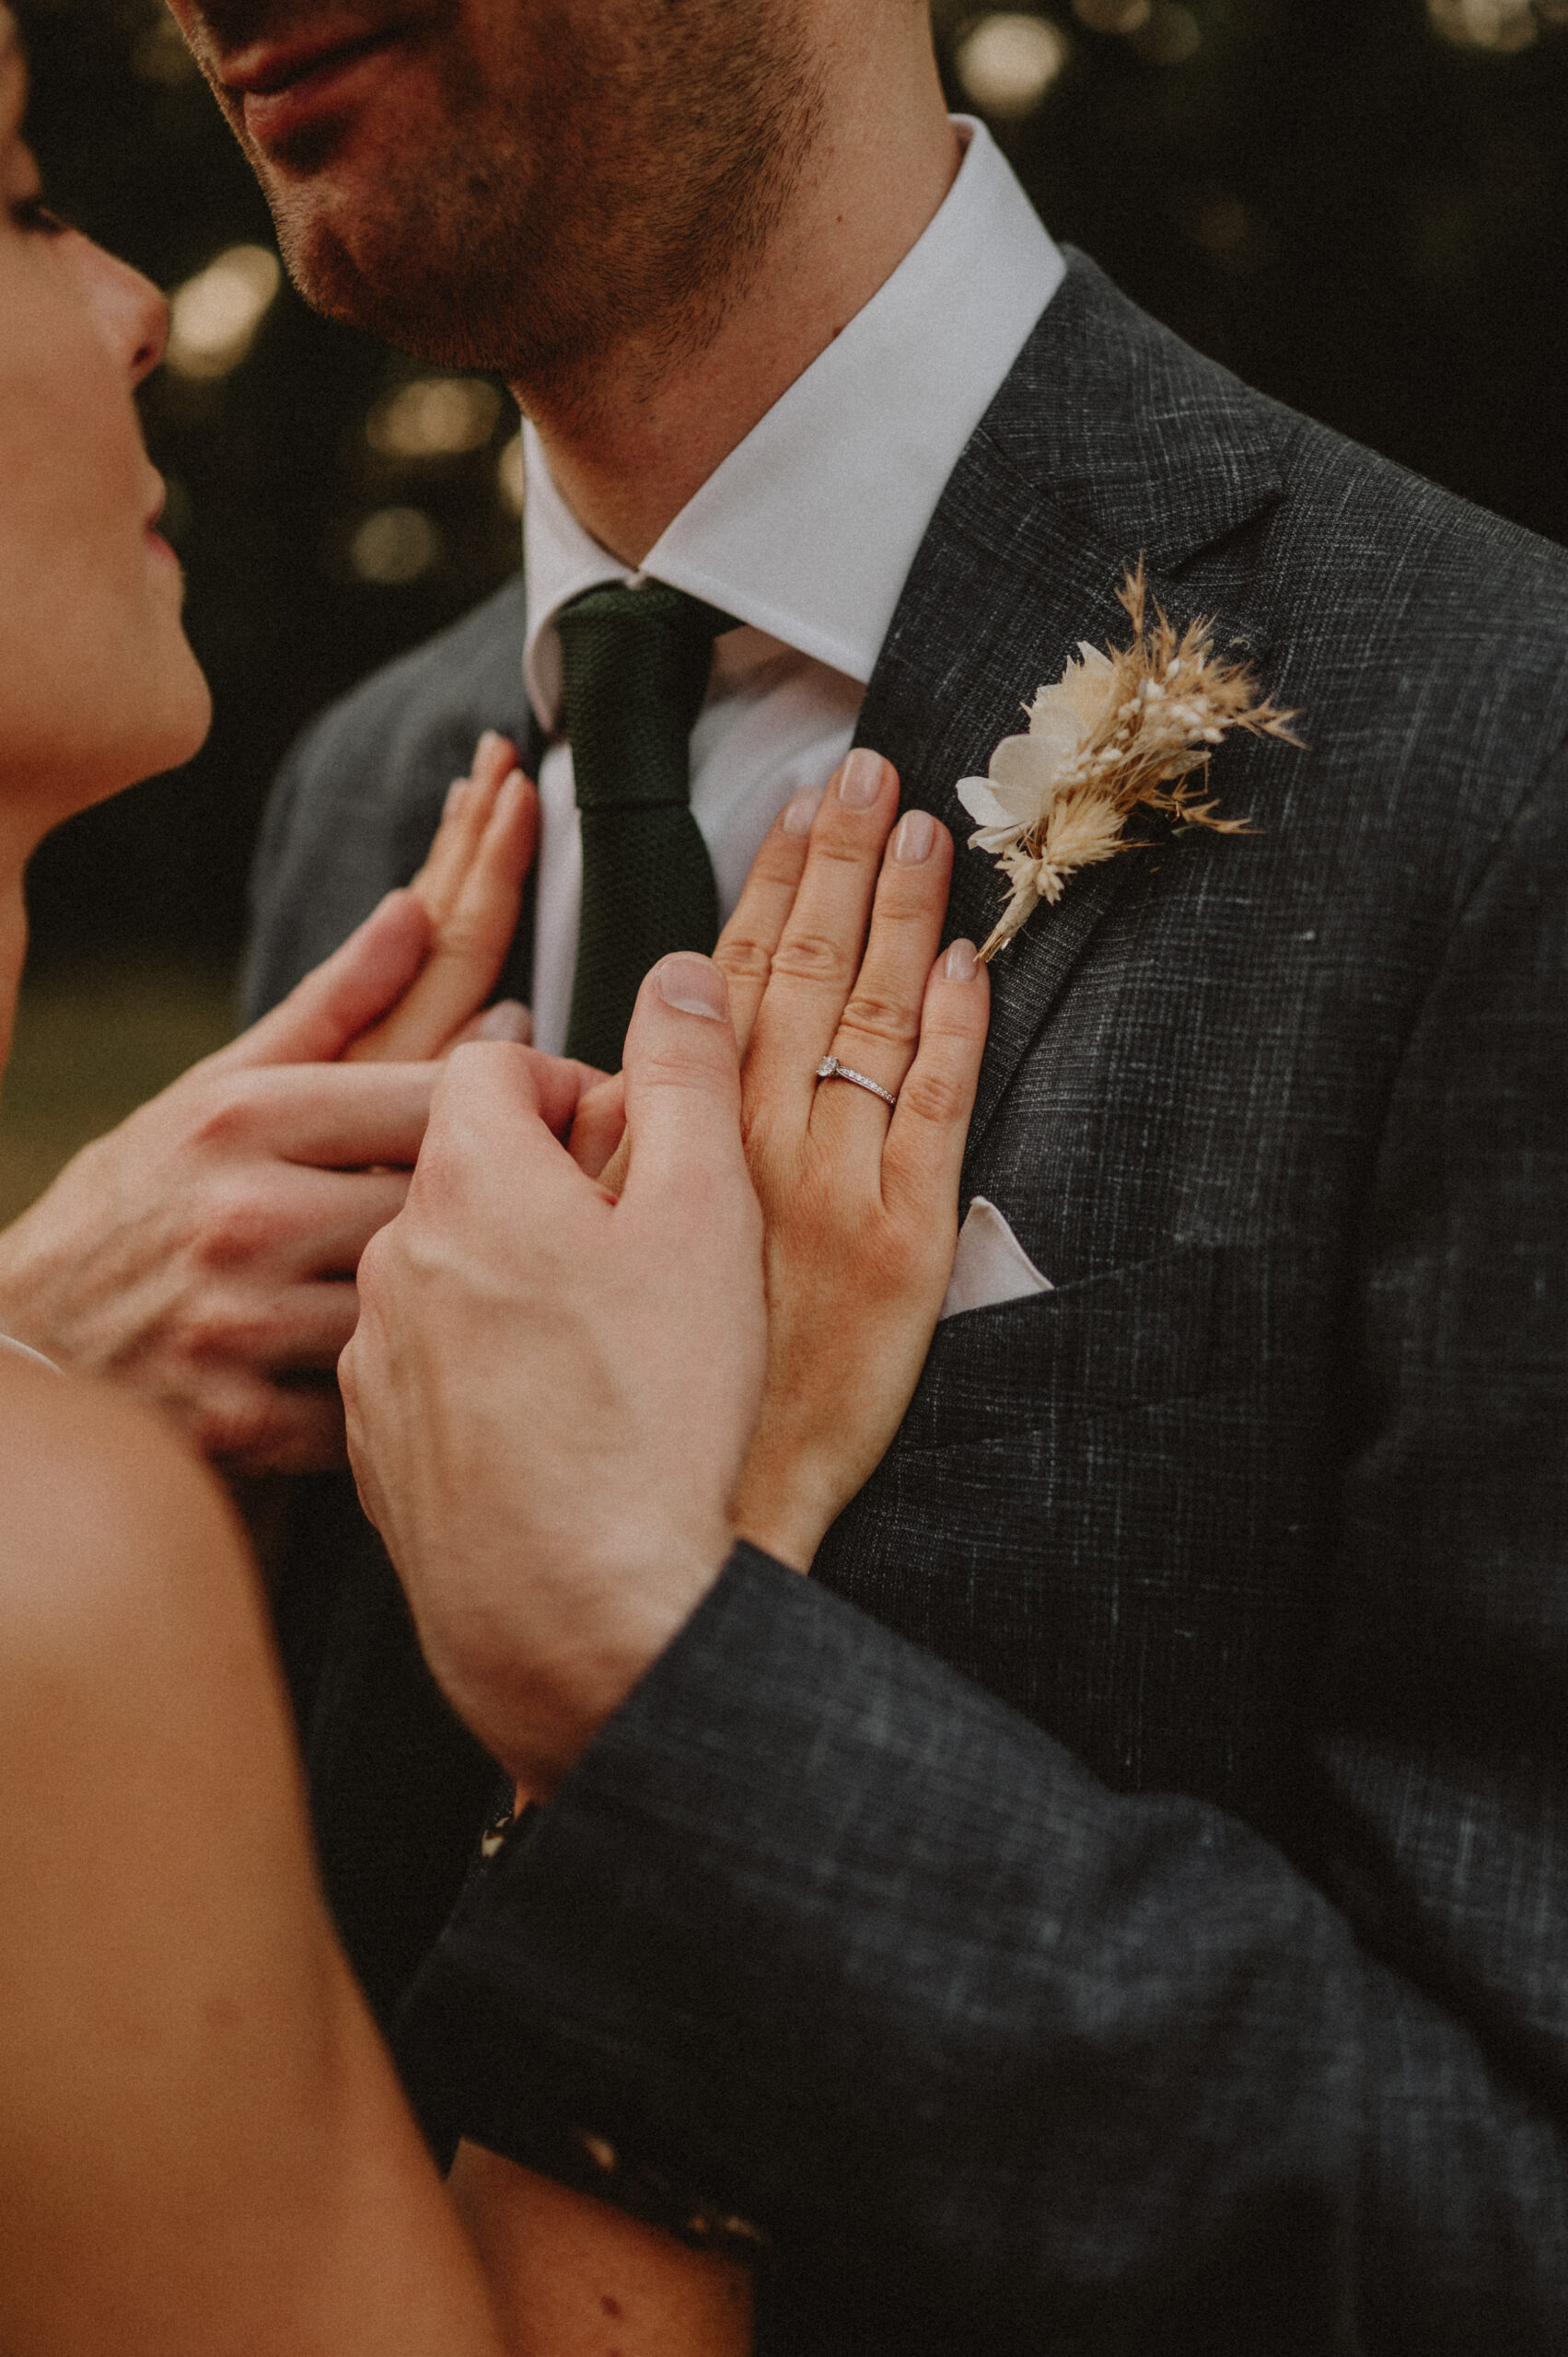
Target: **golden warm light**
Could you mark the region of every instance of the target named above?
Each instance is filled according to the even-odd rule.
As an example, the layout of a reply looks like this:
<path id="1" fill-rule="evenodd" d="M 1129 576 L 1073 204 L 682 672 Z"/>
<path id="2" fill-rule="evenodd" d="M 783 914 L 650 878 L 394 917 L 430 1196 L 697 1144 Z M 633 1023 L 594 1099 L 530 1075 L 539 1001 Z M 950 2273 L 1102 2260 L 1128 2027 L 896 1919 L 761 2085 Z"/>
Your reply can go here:
<path id="1" fill-rule="evenodd" d="M 348 545 L 351 571 L 360 579 L 379 586 L 401 586 L 417 580 L 432 569 L 442 554 L 442 538 L 433 519 L 421 509 L 395 505 L 374 512 L 360 524 Z"/>
<path id="2" fill-rule="evenodd" d="M 366 437 L 371 447 L 382 456 L 410 461 L 465 454 L 486 447 L 501 415 L 502 397 L 494 386 L 482 379 L 431 376 L 404 385 L 377 406 L 366 424 Z"/>
<path id="3" fill-rule="evenodd" d="M 277 255 L 260 246 L 243 245 L 226 250 L 175 292 L 170 301 L 170 332 L 166 364 L 176 376 L 197 379 L 225 377 L 247 356 L 257 332 L 283 282 Z"/>
<path id="4" fill-rule="evenodd" d="M 1429 14 L 1434 29 L 1442 38 L 1457 45 L 1510 52 L 1528 46 L 1537 37 L 1537 15 L 1527 0 L 1428 0 Z"/>
<path id="5" fill-rule="evenodd" d="M 1069 55 L 1068 39 L 1059 27 L 1045 18 L 1016 12 L 1000 12 L 982 17 L 962 35 L 954 56 L 957 72 L 966 94 L 982 112 L 1002 120 L 1019 120 L 1033 111 L 1063 70 Z"/>
<path id="6" fill-rule="evenodd" d="M 1172 66 L 1185 64 L 1202 44 L 1202 29 L 1192 9 L 1175 0 L 1156 0 L 1146 17 L 1132 34 L 1133 47 L 1146 61 L 1156 65 Z"/>

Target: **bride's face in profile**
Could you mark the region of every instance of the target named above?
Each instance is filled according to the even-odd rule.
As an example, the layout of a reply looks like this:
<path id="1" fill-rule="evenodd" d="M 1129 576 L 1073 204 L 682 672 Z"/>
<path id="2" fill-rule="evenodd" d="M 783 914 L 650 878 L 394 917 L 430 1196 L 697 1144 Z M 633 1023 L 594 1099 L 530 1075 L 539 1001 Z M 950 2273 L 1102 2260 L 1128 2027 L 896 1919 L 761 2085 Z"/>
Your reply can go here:
<path id="1" fill-rule="evenodd" d="M 152 528 L 164 489 L 146 454 L 132 393 L 164 351 L 167 310 L 155 287 L 45 212 L 37 168 L 20 135 L 27 73 L 13 17 L 0 4 L 0 825 L 7 852 L 23 854 L 58 819 L 135 781 L 188 759 L 202 742 L 211 714 L 206 687 L 181 630 L 182 579 L 173 553 Z"/>

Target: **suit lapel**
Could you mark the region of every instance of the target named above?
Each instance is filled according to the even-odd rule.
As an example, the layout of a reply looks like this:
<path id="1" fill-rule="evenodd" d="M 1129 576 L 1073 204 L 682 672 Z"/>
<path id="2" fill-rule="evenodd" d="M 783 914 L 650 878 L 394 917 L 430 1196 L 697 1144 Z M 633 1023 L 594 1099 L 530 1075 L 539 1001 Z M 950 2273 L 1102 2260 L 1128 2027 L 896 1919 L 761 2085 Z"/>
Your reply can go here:
<path id="1" fill-rule="evenodd" d="M 1172 575 L 1187 554 L 1214 545 L 1281 493 L 1276 453 L 1258 424 L 1267 407 L 1126 304 L 1091 265 L 1074 256 L 1066 280 L 955 470 L 911 571 L 863 707 L 857 736 L 899 767 L 904 804 L 935 811 L 958 844 L 946 937 L 984 938 L 1004 898 L 993 860 L 966 847 L 972 823 L 955 794 L 958 779 L 984 772 L 996 741 L 1022 726 L 1021 706 L 1041 685 L 1057 678 L 1079 641 L 1127 640 L 1129 622 L 1116 597 L 1128 564 L 1147 554 L 1152 592 L 1181 623 L 1202 607 Z M 1054 909 L 1041 909 L 992 967 L 993 1023 L 970 1134 L 977 1142 L 1096 929 L 1140 863 L 1135 851 L 1078 876 Z M 1240 618 L 1221 616 L 1217 635 L 1260 641 Z"/>

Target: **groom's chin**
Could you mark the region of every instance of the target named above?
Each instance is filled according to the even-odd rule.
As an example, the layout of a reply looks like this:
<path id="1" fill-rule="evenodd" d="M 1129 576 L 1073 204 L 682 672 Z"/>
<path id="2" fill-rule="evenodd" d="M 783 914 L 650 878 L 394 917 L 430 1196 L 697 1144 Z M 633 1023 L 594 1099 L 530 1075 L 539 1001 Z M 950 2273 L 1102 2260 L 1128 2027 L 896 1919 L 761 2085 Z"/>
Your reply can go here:
<path id="1" fill-rule="evenodd" d="M 357 189 L 339 192 L 331 164 L 304 184 L 267 184 L 281 249 L 292 282 L 311 308 L 329 319 L 358 329 L 434 366 L 507 371 L 511 347 L 474 331 L 504 317 L 493 300 L 475 303 L 470 279 L 471 254 L 460 256 L 447 269 L 441 239 L 418 240 L 401 208 L 389 203 L 367 215 L 357 201 Z"/>

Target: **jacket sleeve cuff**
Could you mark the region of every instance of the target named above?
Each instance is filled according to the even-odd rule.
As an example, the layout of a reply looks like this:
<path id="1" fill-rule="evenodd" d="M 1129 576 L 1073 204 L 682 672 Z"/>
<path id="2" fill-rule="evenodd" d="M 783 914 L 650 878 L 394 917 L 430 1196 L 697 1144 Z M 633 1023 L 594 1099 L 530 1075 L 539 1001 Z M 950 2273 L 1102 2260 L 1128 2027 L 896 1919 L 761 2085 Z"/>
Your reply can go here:
<path id="1" fill-rule="evenodd" d="M 725 1739 L 721 1699 L 746 1672 L 750 1627 L 764 1598 L 790 1599 L 807 1585 L 797 1573 L 745 1542 L 737 1542 L 714 1588 L 544 1806 L 531 1806 L 505 1829 L 491 1828 L 447 1929 L 409 1991 L 396 2040 L 401 2073 L 438 2162 L 445 2168 L 466 2138 L 569 2187 L 607 2200 L 693 2247 L 751 2264 L 767 2255 L 768 2236 L 700 2182 L 701 2165 L 680 2168 L 670 2132 L 675 2116 L 646 2084 L 651 2054 L 633 2057 L 629 2020 L 637 2013 L 639 1979 L 633 1960 L 618 1982 L 611 1960 L 632 1930 L 649 1860 L 623 1850 L 614 1795 L 646 1776 L 677 1796 L 686 1762 L 699 1790 L 713 1780 Z M 578 1937 L 594 1945 L 601 1969 L 591 1999 L 572 1960 Z M 618 1863 L 594 1863 L 606 1839 Z"/>

